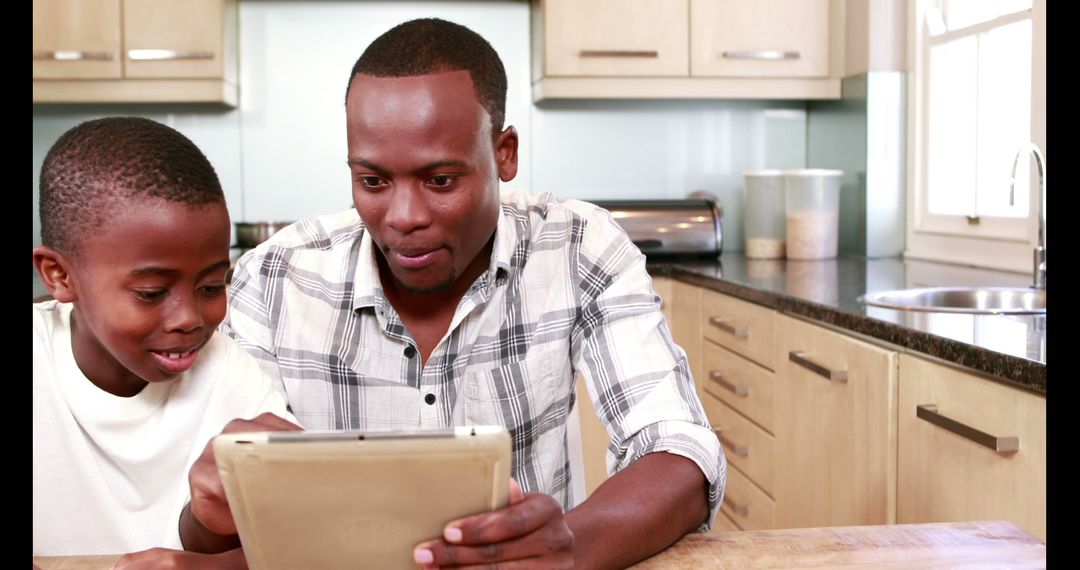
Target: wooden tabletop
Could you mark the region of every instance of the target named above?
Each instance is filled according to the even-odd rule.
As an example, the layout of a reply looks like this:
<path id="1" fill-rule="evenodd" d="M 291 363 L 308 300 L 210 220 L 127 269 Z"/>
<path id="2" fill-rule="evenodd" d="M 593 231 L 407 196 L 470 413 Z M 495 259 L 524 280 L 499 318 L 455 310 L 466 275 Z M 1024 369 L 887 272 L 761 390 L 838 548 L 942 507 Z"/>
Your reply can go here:
<path id="1" fill-rule="evenodd" d="M 1033 569 L 1046 567 L 1046 544 L 1011 523 L 1000 521 L 792 529 L 688 535 L 666 550 L 635 566 L 636 570 L 722 568 L 895 568 L 966 568 Z M 35 557 L 33 562 L 45 570 L 108 570 L 120 556 L 107 556 Z"/>
<path id="2" fill-rule="evenodd" d="M 982 568 L 1013 569 L 1046 568 L 1046 544 L 1011 523 L 1002 521 L 979 521 L 974 522 L 815 528 L 735 532 L 689 535 L 659 554 L 637 565 L 634 569 L 765 568 L 823 569 L 828 568 Z"/>

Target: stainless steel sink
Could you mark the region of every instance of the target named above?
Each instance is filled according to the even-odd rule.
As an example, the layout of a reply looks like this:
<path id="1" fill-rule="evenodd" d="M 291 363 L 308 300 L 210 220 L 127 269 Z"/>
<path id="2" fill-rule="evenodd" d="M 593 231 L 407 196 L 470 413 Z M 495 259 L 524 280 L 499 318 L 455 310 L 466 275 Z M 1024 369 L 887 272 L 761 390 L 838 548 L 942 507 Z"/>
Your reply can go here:
<path id="1" fill-rule="evenodd" d="M 868 305 L 906 311 L 915 311 L 978 314 L 1045 314 L 1045 289 L 1010 287 L 952 287 L 948 288 L 919 288 L 871 293 L 858 297 L 859 302 Z"/>

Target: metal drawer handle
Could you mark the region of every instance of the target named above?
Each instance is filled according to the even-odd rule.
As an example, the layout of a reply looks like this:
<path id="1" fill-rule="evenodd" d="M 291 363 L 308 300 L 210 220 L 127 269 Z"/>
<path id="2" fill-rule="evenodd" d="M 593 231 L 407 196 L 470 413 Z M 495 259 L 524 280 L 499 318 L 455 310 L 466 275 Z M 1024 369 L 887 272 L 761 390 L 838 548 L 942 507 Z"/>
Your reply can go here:
<path id="1" fill-rule="evenodd" d="M 132 49 L 127 52 L 129 59 L 136 61 L 189 60 L 207 60 L 214 59 L 214 52 L 200 51 L 166 50 L 162 49 Z"/>
<path id="2" fill-rule="evenodd" d="M 740 505 L 735 502 L 726 492 L 721 502 L 726 505 L 733 511 L 738 514 L 743 515 L 747 515 L 749 510 L 748 505 Z"/>
<path id="3" fill-rule="evenodd" d="M 112 60 L 114 55 L 110 52 L 94 52 L 69 50 L 67 51 L 33 51 L 33 60 L 37 61 L 41 60 L 60 61 L 71 61 L 92 60 L 99 61 Z"/>
<path id="4" fill-rule="evenodd" d="M 717 383 L 722 387 L 735 395 L 744 397 L 748 395 L 749 391 L 749 386 L 737 386 L 725 380 L 721 372 L 713 370 L 709 372 L 709 378 Z"/>
<path id="5" fill-rule="evenodd" d="M 800 59 L 800 52 L 796 51 L 764 50 L 750 50 L 748 51 L 726 51 L 722 52 L 722 57 L 728 59 L 755 60 L 795 60 Z"/>
<path id="6" fill-rule="evenodd" d="M 714 432 L 722 445 L 727 448 L 730 449 L 733 454 L 742 457 L 747 457 L 749 453 L 749 446 L 745 445 L 739 445 L 723 435 L 724 428 L 714 427 L 713 428 Z"/>
<path id="7" fill-rule="evenodd" d="M 709 324 L 733 335 L 738 338 L 745 338 L 749 336 L 749 327 L 739 327 L 729 324 L 729 320 L 714 316 L 708 319 Z"/>
<path id="8" fill-rule="evenodd" d="M 579 57 L 612 57 L 635 58 L 657 58 L 659 54 L 657 50 L 579 50 Z"/>
<path id="9" fill-rule="evenodd" d="M 789 354 L 789 360 L 813 372 L 822 376 L 831 381 L 842 382 L 847 382 L 848 378 L 847 370 L 833 370 L 809 360 L 802 351 L 791 351 Z"/>
<path id="10" fill-rule="evenodd" d="M 997 437 L 974 428 L 942 415 L 937 412 L 938 406 L 934 404 L 927 404 L 923 405 L 917 405 L 916 410 L 917 417 L 971 441 L 988 448 L 1000 454 L 1009 454 L 1018 452 L 1020 448 L 1020 441 L 1018 436 Z"/>

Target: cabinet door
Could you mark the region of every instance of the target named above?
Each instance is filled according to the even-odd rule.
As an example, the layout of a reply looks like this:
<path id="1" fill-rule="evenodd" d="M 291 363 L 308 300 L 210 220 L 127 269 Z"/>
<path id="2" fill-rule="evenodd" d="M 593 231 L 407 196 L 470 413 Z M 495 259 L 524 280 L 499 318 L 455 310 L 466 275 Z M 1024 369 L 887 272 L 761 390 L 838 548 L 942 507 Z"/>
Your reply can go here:
<path id="1" fill-rule="evenodd" d="M 543 0 L 544 76 L 686 76 L 688 72 L 688 0 L 592 0 L 585 2 L 574 0 Z"/>
<path id="2" fill-rule="evenodd" d="M 33 0 L 33 79 L 100 79 L 121 78 L 120 0 Z"/>
<path id="3" fill-rule="evenodd" d="M 775 320 L 779 348 L 775 378 L 775 491 L 777 528 L 884 524 L 894 523 L 896 496 L 896 353 L 785 315 L 777 315 Z"/>
<path id="4" fill-rule="evenodd" d="M 1045 541 L 1046 534 L 1046 399 L 1040 396 L 907 355 L 901 355 L 899 373 L 899 470 L 897 523 L 919 523 L 976 520 L 1008 520 Z M 941 427 L 941 417 L 998 438 L 1017 438 L 1019 451 L 996 451 L 972 440 L 974 434 L 958 435 L 959 426 Z"/>
<path id="5" fill-rule="evenodd" d="M 669 323 L 671 327 L 673 338 L 677 344 L 685 350 L 690 366 L 699 398 L 702 398 L 704 379 L 702 369 L 702 334 L 700 328 L 701 296 L 701 288 L 678 281 L 672 281 L 671 292 L 671 300 L 672 312 Z"/>
<path id="6" fill-rule="evenodd" d="M 829 0 L 691 0 L 691 76 L 826 78 L 829 73 Z"/>
<path id="7" fill-rule="evenodd" d="M 224 73 L 224 28 L 225 0 L 186 0 L 182 2 L 162 2 L 158 0 L 124 0 L 125 78 L 222 78 Z"/>

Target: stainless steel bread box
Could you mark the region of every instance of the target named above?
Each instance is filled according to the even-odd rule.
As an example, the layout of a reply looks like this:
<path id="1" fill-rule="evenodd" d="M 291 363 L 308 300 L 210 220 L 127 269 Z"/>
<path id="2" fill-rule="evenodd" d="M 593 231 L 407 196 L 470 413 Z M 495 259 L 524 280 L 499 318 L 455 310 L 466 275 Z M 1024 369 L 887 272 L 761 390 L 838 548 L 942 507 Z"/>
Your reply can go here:
<path id="1" fill-rule="evenodd" d="M 595 204 L 610 211 L 616 222 L 624 229 L 635 244 L 649 257 L 718 257 L 722 251 L 722 206 L 717 198 L 707 195 L 693 194 L 689 199 L 653 200 L 609 200 L 591 201 Z"/>

